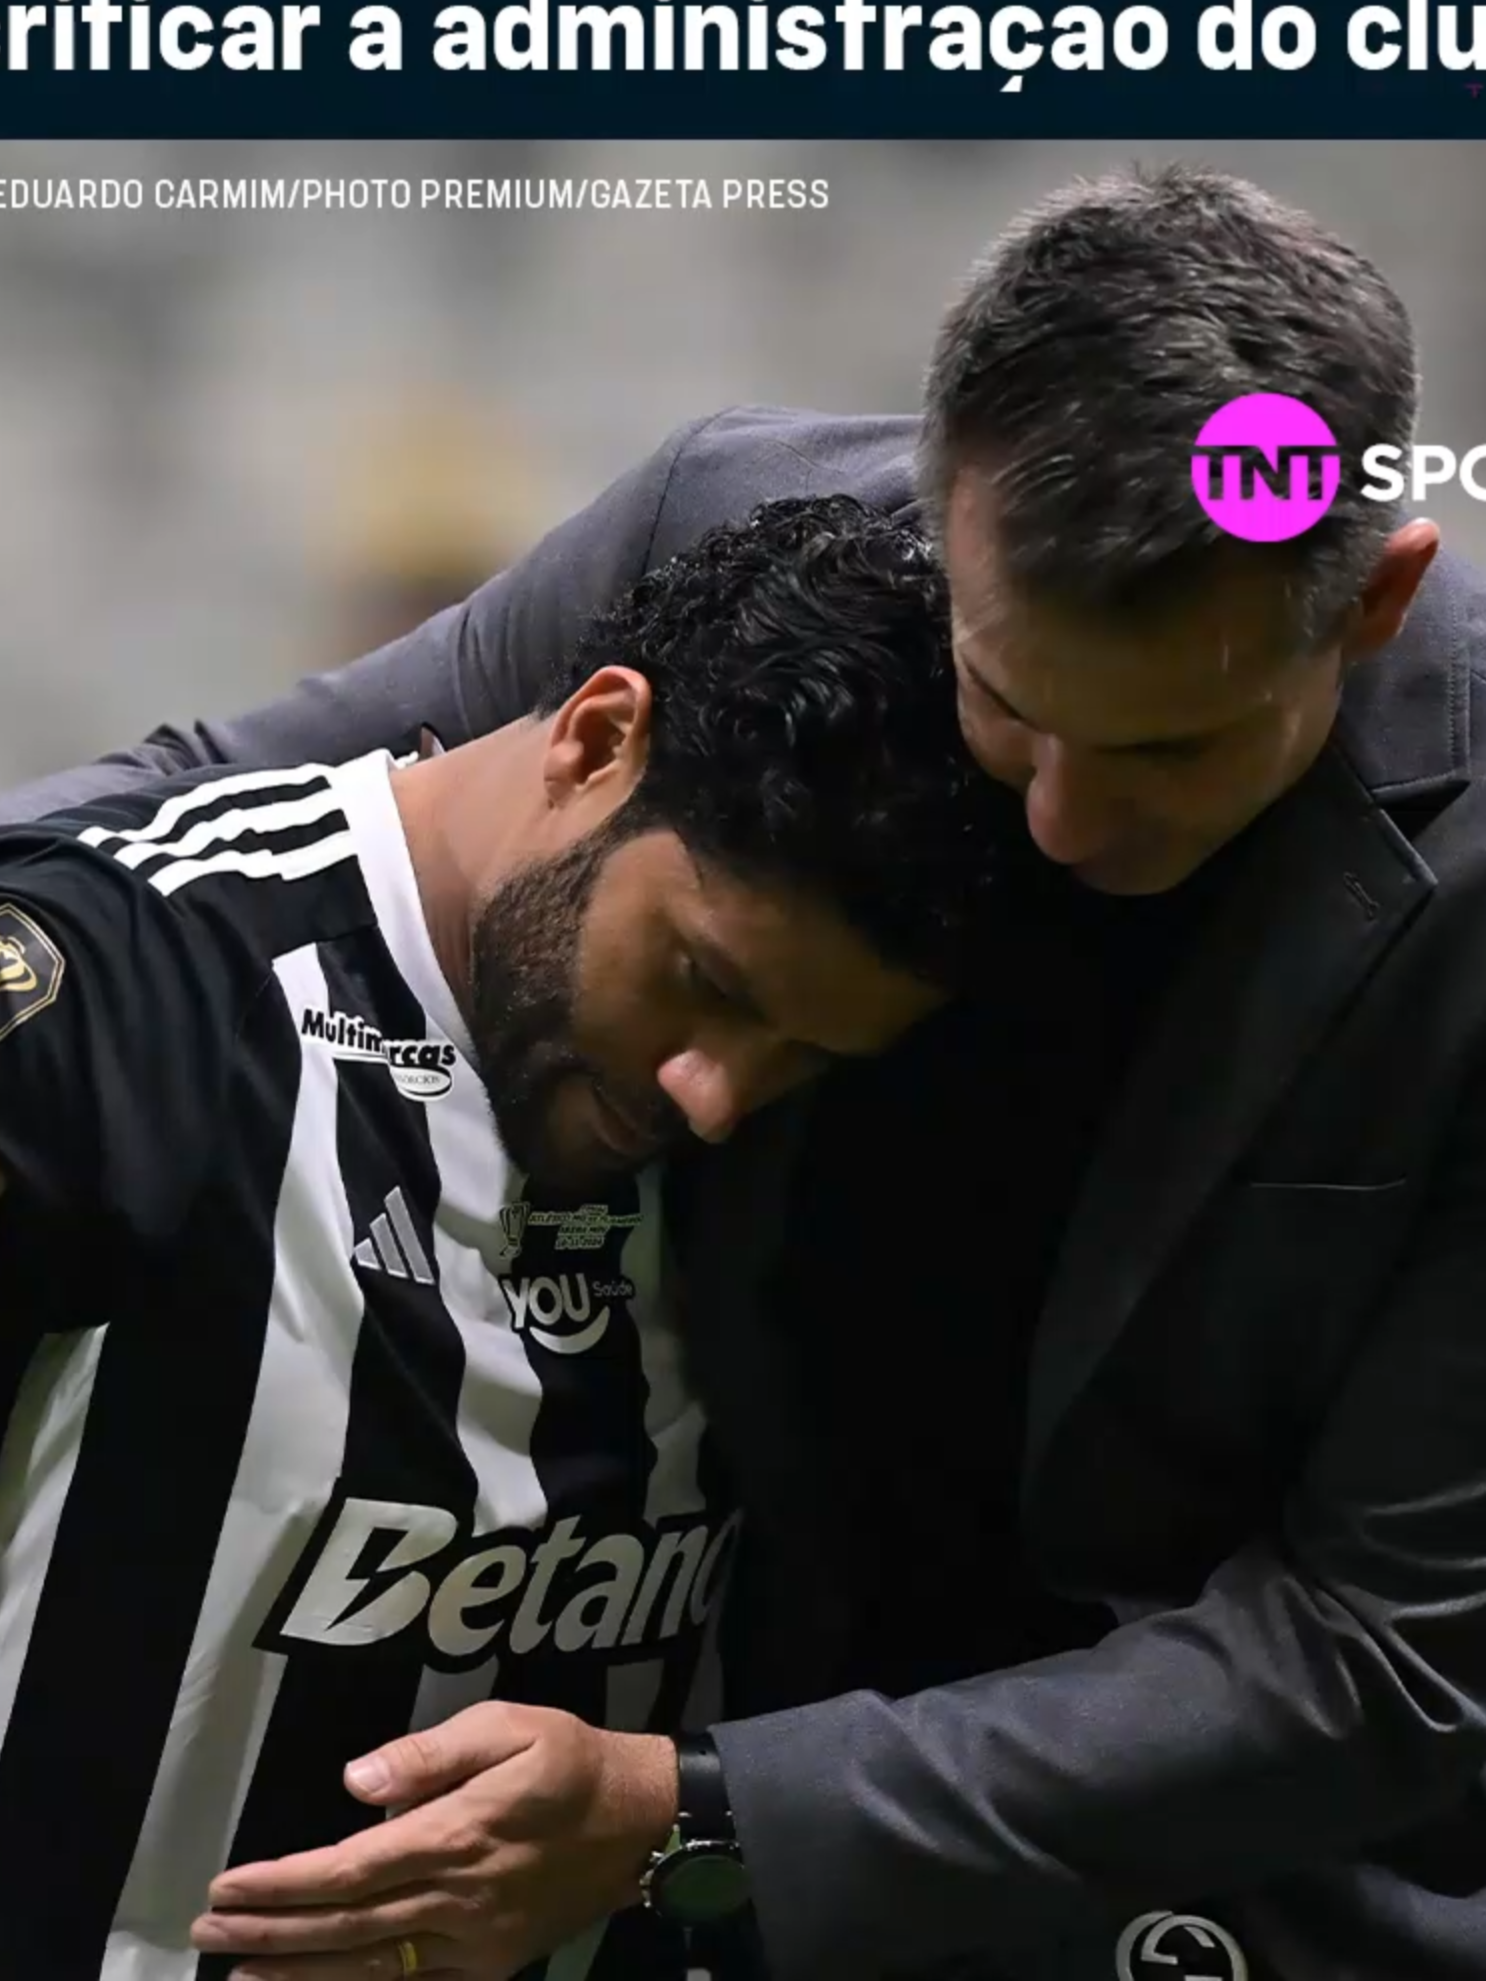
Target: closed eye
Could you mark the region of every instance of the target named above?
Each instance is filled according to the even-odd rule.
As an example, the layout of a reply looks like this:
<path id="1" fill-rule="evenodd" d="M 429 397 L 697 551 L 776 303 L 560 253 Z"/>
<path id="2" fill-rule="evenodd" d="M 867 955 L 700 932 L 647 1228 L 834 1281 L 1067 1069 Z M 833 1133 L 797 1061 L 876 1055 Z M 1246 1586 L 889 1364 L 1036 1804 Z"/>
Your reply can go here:
<path id="1" fill-rule="evenodd" d="M 1203 737 L 1186 737 L 1152 741 L 1114 748 L 1109 751 L 1109 755 L 1140 757 L 1158 761 L 1185 762 L 1196 760 L 1206 753 L 1209 739 Z"/>
<path id="2" fill-rule="evenodd" d="M 970 675 L 979 696 L 990 705 L 993 712 L 1024 727 L 1030 726 L 1016 709 L 977 675 Z"/>
<path id="3" fill-rule="evenodd" d="M 728 1003 L 733 1001 L 729 994 L 705 968 L 693 954 L 683 951 L 680 959 L 682 980 L 689 992 L 705 1001 Z"/>
<path id="4" fill-rule="evenodd" d="M 1108 746 L 1096 753 L 1112 757 L 1126 757 L 1177 763 L 1195 761 L 1206 753 L 1210 739 L 1206 736 L 1188 736 Z M 979 693 L 996 714 L 1025 728 L 1036 729 L 1022 714 L 980 676 L 972 673 L 970 677 Z"/>
<path id="5" fill-rule="evenodd" d="M 724 1008 L 731 1014 L 752 1024 L 766 1026 L 768 1022 L 746 983 L 729 958 L 720 951 L 715 952 L 693 940 L 682 949 L 682 979 L 692 997 L 715 1008 Z"/>

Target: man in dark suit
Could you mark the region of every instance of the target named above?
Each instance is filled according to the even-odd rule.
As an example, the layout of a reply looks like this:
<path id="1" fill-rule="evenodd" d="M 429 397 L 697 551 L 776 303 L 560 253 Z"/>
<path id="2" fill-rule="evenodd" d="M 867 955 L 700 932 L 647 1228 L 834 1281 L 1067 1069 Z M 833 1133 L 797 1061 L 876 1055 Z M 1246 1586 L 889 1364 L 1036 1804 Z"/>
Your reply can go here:
<path id="1" fill-rule="evenodd" d="M 1408 320 L 1379 274 L 1308 221 L 1235 182 L 1183 171 L 1074 189 L 1018 225 L 978 270 L 939 338 L 924 423 L 737 411 L 691 426 L 503 577 L 404 641 L 237 723 L 157 735 L 139 751 L 11 799 L 12 815 L 190 761 L 341 759 L 429 724 L 454 741 L 521 713 L 592 610 L 707 527 L 771 497 L 847 490 L 896 513 L 924 501 L 951 569 L 964 730 L 988 771 L 1022 789 L 1033 837 L 1075 880 L 1055 927 L 1008 931 L 1005 980 L 879 1067 L 825 1084 L 810 1111 L 769 1116 L 698 1170 L 683 1233 L 698 1287 L 695 1369 L 749 1505 L 756 1549 L 738 1596 L 745 1684 L 715 1739 L 768 1964 L 775 1981 L 858 1981 L 962 1970 L 1017 1981 L 1440 1981 L 1486 1969 L 1486 771 L 1486 584 L 1355 487 L 1364 448 L 1410 442 L 1417 389 Z M 1299 397 L 1327 419 L 1349 471 L 1326 519 L 1294 541 L 1260 547 L 1221 536 L 1192 497 L 1189 449 L 1210 411 L 1258 390 Z M 400 1754 L 391 1800 L 480 1767 L 478 1720 L 433 1764 Z"/>

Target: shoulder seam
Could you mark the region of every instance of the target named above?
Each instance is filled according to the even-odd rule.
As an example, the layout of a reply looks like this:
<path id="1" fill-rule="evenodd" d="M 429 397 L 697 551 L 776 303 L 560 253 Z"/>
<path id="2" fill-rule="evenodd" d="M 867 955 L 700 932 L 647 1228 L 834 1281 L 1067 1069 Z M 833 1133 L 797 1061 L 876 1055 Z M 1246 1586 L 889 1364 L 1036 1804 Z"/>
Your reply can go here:
<path id="1" fill-rule="evenodd" d="M 736 407 L 727 407 L 700 419 L 681 429 L 677 436 L 671 462 L 662 486 L 642 555 L 640 568 L 642 572 L 651 569 L 651 561 L 662 518 L 682 456 L 707 431 L 740 409 Z"/>

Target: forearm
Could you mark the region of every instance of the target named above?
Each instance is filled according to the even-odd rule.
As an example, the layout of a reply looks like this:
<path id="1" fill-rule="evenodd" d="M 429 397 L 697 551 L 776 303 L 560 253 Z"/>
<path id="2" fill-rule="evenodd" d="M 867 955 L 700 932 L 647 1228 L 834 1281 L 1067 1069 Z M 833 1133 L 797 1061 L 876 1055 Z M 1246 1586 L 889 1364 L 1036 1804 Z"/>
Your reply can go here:
<path id="1" fill-rule="evenodd" d="M 977 1951 L 993 1959 L 1060 1935 L 1111 1934 L 1137 1913 L 1251 1887 L 1325 1858 L 1339 1858 L 1456 1800 L 1486 1761 L 1486 1728 L 1479 1705 L 1444 1684 L 1423 1661 L 1262 1549 L 1231 1561 L 1194 1606 L 1116 1630 L 1097 1647 L 894 1703 L 867 1693 L 716 1730 L 775 1981 L 853 1981 L 867 1973 L 909 1971 Z"/>
<path id="2" fill-rule="evenodd" d="M 193 756 L 191 743 L 177 731 L 162 728 L 134 748 L 40 778 L 25 785 L 0 792 L 0 826 L 31 821 L 55 813 L 72 810 L 154 779 L 170 776 L 198 762 L 204 764 L 214 760 L 207 755 Z"/>
<path id="3" fill-rule="evenodd" d="M 344 762 L 375 749 L 409 747 L 419 724 L 430 724 L 451 744 L 467 738 L 471 719 L 484 714 L 478 667 L 470 647 L 469 604 L 445 613 L 401 639 L 345 667 L 308 678 L 284 696 L 244 714 L 218 720 L 159 726 L 137 745 L 0 794 L 0 824 L 22 822 L 77 807 L 163 777 L 217 764 L 270 769 L 302 762 Z"/>
<path id="4" fill-rule="evenodd" d="M 374 750 L 412 748 L 422 726 L 432 727 L 450 749 L 529 713 L 552 671 L 569 659 L 587 621 L 644 570 L 674 468 L 695 428 L 673 434 L 660 449 L 465 601 L 368 656 L 306 680 L 273 702 L 226 720 L 159 727 L 140 745 L 0 795 L 0 824 L 34 819 L 177 772 L 218 764 L 270 768 L 312 762 L 343 763 Z"/>

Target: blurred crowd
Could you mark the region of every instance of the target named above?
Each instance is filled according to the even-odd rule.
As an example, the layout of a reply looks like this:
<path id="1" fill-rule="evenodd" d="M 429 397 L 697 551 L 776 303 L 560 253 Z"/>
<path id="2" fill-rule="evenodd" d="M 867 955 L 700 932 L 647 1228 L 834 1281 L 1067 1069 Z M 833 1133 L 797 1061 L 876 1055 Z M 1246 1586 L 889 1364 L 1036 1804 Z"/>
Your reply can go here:
<path id="1" fill-rule="evenodd" d="M 741 400 L 892 410 L 912 408 L 935 316 L 977 247 L 1023 204 L 1068 177 L 1129 156 L 1132 148 L 1091 144 L 734 143 L 722 144 L 47 144 L 0 143 L 0 177 L 288 175 L 826 177 L 830 204 L 819 211 L 249 212 L 0 212 L 0 708 L 0 781 L 13 782 L 129 740 L 157 720 L 225 710 L 265 698 L 303 672 L 349 659 L 466 592 L 684 420 Z M 1381 261 L 1414 310 L 1427 368 L 1421 438 L 1465 449 L 1486 440 L 1486 274 L 1475 258 L 1481 151 L 1471 144 L 1272 144 L 1152 147 L 1242 171 L 1318 212 Z M 1466 551 L 1486 553 L 1486 508 L 1456 492 L 1430 509 Z"/>

